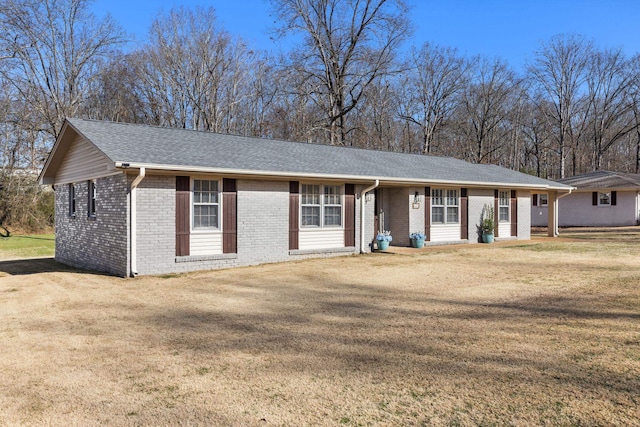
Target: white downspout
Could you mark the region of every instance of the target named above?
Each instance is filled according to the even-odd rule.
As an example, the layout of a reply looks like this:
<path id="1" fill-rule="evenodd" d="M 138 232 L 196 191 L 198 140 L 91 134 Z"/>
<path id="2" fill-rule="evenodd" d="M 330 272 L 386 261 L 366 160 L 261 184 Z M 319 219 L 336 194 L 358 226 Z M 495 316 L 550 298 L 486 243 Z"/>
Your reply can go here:
<path id="1" fill-rule="evenodd" d="M 360 253 L 363 254 L 365 253 L 365 202 L 366 193 L 378 187 L 379 185 L 379 181 L 377 178 L 374 184 L 362 190 L 360 194 L 361 217 L 360 234 Z"/>
<path id="2" fill-rule="evenodd" d="M 559 205 L 558 200 L 571 194 L 573 189 L 573 188 L 568 191 L 570 192 L 557 196 L 554 205 L 554 222 L 555 226 L 554 233 L 554 237 L 555 237 L 559 236 L 559 232 L 558 227 L 559 229 L 558 216 L 558 207 Z"/>
<path id="3" fill-rule="evenodd" d="M 145 167 L 140 167 L 138 175 L 131 184 L 130 197 L 131 195 L 130 222 L 130 242 L 131 248 L 130 255 L 131 275 L 137 275 L 137 264 L 136 260 L 137 256 L 137 193 L 136 189 L 139 184 L 145 177 Z"/>

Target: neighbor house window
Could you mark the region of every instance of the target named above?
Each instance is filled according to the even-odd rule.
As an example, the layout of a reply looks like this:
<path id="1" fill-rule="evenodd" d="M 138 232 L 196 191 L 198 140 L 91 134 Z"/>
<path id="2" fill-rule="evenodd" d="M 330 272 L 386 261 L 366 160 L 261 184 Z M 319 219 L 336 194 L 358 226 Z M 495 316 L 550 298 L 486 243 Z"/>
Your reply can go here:
<path id="1" fill-rule="evenodd" d="M 544 193 L 539 195 L 539 205 L 542 206 L 548 206 L 548 194 Z"/>
<path id="2" fill-rule="evenodd" d="M 510 195 L 509 191 L 499 191 L 499 222 L 509 222 L 510 202 Z"/>
<path id="3" fill-rule="evenodd" d="M 69 196 L 69 216 L 74 217 L 76 216 L 76 194 L 75 183 L 70 183 L 72 184 L 68 184 Z"/>
<path id="4" fill-rule="evenodd" d="M 609 192 L 599 192 L 598 195 L 598 205 L 603 206 L 610 206 L 611 204 L 611 193 Z"/>
<path id="5" fill-rule="evenodd" d="M 459 191 L 455 189 L 432 189 L 431 194 L 431 222 L 440 224 L 459 223 Z"/>
<path id="6" fill-rule="evenodd" d="M 201 180 L 193 179 L 193 229 L 219 229 L 219 213 L 220 209 L 219 196 L 219 181 L 215 180 Z"/>
<path id="7" fill-rule="evenodd" d="M 343 191 L 341 185 L 333 186 L 329 185 L 309 184 L 302 184 L 301 193 L 301 227 L 342 227 L 342 201 Z"/>
<path id="8" fill-rule="evenodd" d="M 96 217 L 96 197 L 97 199 L 96 183 L 94 180 L 88 181 L 88 217 Z"/>

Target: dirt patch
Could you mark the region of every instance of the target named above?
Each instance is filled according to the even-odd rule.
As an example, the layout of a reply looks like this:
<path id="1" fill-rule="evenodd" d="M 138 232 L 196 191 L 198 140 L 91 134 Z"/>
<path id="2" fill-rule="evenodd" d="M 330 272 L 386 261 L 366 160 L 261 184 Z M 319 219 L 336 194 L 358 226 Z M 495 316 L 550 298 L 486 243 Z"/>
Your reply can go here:
<path id="1" fill-rule="evenodd" d="M 42 271 L 19 275 L 12 266 L 0 268 L 0 349 L 0 425 L 220 425 L 247 426 L 318 425 L 637 425 L 640 418 L 640 267 L 636 244 L 622 237 L 611 242 L 542 240 L 531 244 L 483 245 L 305 261 L 176 276 L 121 279 L 59 268 L 45 262 Z"/>

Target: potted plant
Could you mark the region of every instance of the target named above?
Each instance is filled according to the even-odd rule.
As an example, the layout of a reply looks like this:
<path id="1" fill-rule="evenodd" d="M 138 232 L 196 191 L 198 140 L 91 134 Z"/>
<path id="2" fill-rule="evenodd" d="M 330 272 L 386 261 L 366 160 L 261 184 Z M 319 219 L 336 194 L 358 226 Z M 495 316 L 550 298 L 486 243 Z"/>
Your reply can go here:
<path id="1" fill-rule="evenodd" d="M 415 232 L 410 234 L 410 239 L 412 247 L 417 248 L 422 248 L 424 245 L 424 243 L 427 235 L 421 232 Z"/>
<path id="2" fill-rule="evenodd" d="M 495 220 L 494 217 L 494 207 L 488 204 L 484 206 L 481 221 L 482 243 L 492 243 L 494 240 Z"/>
<path id="3" fill-rule="evenodd" d="M 391 237 L 390 231 L 381 231 L 377 233 L 376 239 L 379 251 L 380 250 L 384 250 L 388 249 L 389 245 L 389 244 L 392 240 L 392 235 Z"/>

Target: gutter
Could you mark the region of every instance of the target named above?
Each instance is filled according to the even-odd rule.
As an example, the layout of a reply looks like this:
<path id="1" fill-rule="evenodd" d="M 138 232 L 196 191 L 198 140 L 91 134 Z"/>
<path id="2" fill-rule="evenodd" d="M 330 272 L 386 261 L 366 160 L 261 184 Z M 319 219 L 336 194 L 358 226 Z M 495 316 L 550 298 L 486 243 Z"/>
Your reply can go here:
<path id="1" fill-rule="evenodd" d="M 146 171 L 144 167 L 141 167 L 137 176 L 131 184 L 130 195 L 130 259 L 131 275 L 134 276 L 138 274 L 137 269 L 137 264 L 136 260 L 137 256 L 137 193 L 136 189 L 139 184 L 145 177 Z"/>
<path id="2" fill-rule="evenodd" d="M 392 185 L 439 185 L 476 188 L 497 188 L 501 187 L 517 189 L 527 189 L 541 191 L 565 191 L 572 187 L 564 185 L 560 187 L 549 185 L 522 184 L 505 182 L 465 181 L 438 179 L 416 179 L 396 177 L 387 177 L 382 181 L 379 176 L 349 175 L 341 175 L 326 173 L 308 173 L 291 171 L 287 172 L 277 171 L 266 171 L 226 168 L 196 167 L 145 163 L 132 163 L 117 161 L 113 163 L 117 169 L 135 168 L 146 168 L 151 170 L 180 172 L 226 174 L 250 177 L 263 177 L 286 178 L 327 179 L 332 180 L 362 182 L 377 180 Z"/>
<path id="3" fill-rule="evenodd" d="M 379 179 L 376 179 L 374 184 L 364 189 L 360 193 L 360 203 L 361 211 L 360 215 L 361 219 L 360 230 L 360 253 L 363 254 L 365 253 L 365 202 L 366 193 L 378 187 L 380 182 Z"/>
<path id="4" fill-rule="evenodd" d="M 554 205 L 554 237 L 558 237 L 559 236 L 559 232 L 558 227 L 559 229 L 558 218 L 558 207 L 559 205 L 558 200 L 571 194 L 574 187 L 570 188 L 568 192 L 557 196 Z"/>

